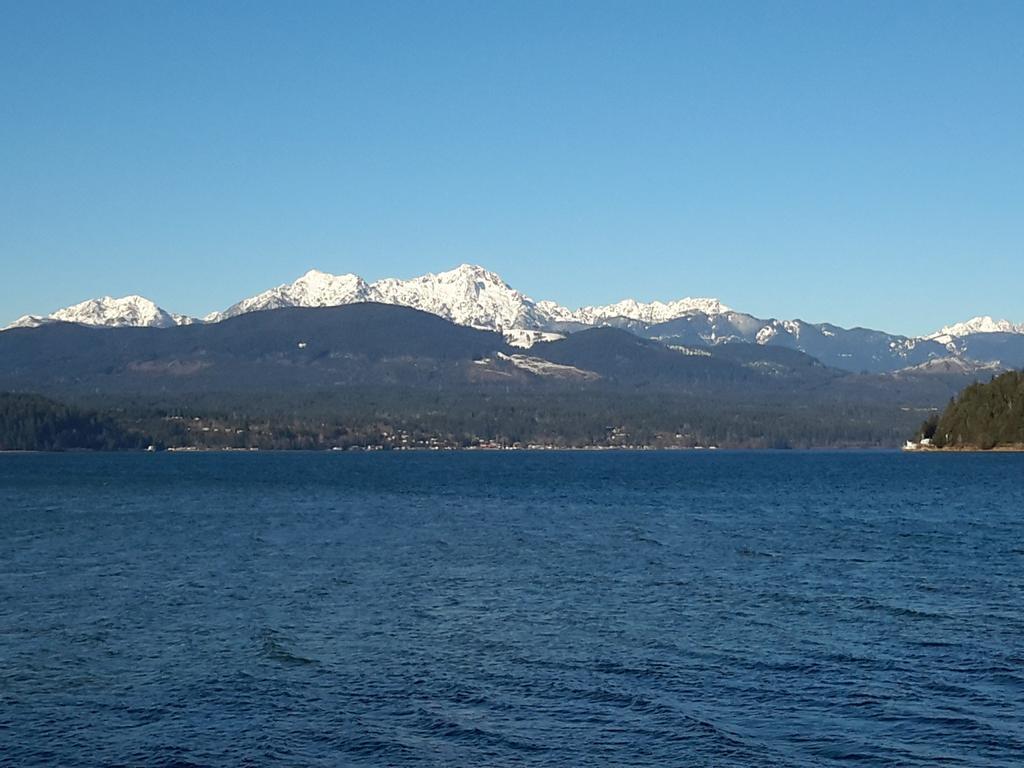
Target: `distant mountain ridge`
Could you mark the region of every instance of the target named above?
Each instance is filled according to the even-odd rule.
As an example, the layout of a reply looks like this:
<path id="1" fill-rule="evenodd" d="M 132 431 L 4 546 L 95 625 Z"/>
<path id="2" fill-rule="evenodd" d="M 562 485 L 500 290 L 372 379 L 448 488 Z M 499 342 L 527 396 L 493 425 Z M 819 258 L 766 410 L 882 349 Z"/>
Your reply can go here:
<path id="1" fill-rule="evenodd" d="M 758 344 L 670 345 L 615 327 L 592 327 L 560 339 L 539 341 L 526 355 L 508 344 L 503 334 L 454 323 L 425 311 L 372 301 L 334 307 L 310 308 L 291 307 L 241 314 L 220 322 L 165 328 L 107 328 L 58 322 L 0 333 L 0 391 L 38 392 L 50 395 L 228 393 L 326 391 L 349 387 L 411 386 L 425 392 L 494 386 L 541 393 L 556 385 L 575 399 L 582 386 L 633 392 L 640 390 L 720 396 L 727 391 L 746 402 L 769 396 L 788 399 L 798 392 L 820 396 L 825 387 L 853 387 L 856 399 L 882 385 L 898 397 L 903 384 L 889 375 L 867 377 L 830 368 L 799 350 Z M 914 376 L 906 381 L 916 394 L 940 392 L 946 398 L 950 389 L 935 377 Z M 952 372 L 958 388 L 966 378 L 961 370 Z"/>
<path id="2" fill-rule="evenodd" d="M 48 315 L 27 315 L 20 318 L 6 328 L 33 327 L 54 322 L 64 322 L 103 327 L 141 327 L 166 328 L 195 323 L 194 319 L 186 316 L 171 313 L 159 307 L 150 300 L 138 295 L 116 298 L 109 296 L 84 301 L 56 311 Z"/>
<path id="3" fill-rule="evenodd" d="M 945 344 L 951 344 L 955 339 L 979 333 L 1001 333 L 1024 334 L 1024 323 L 1014 324 L 1007 320 L 995 320 L 990 316 L 977 316 L 967 321 L 952 324 L 924 337 Z"/>
<path id="4" fill-rule="evenodd" d="M 430 273 L 407 280 L 387 278 L 370 283 L 353 274 L 335 275 L 312 269 L 292 283 L 282 285 L 241 301 L 223 311 L 209 314 L 204 321 L 214 322 L 246 312 L 287 307 L 321 307 L 363 302 L 375 302 L 410 307 L 435 314 L 457 323 L 492 330 L 516 330 L 549 331 L 555 326 L 565 324 L 598 325 L 607 320 L 621 318 L 650 323 L 662 322 L 692 311 L 719 312 L 728 309 L 715 298 L 686 298 L 667 303 L 657 301 L 645 303 L 629 299 L 607 306 L 586 306 L 575 311 L 551 301 L 536 301 L 509 286 L 500 276 L 480 266 L 464 264 L 446 272 Z"/>
<path id="5" fill-rule="evenodd" d="M 322 307 L 371 302 L 399 305 L 430 312 L 460 324 L 496 330 L 524 330 L 547 331 L 557 324 L 596 325 L 619 318 L 649 323 L 662 322 L 692 311 L 715 313 L 729 309 L 715 298 L 685 298 L 665 303 L 658 301 L 646 303 L 629 299 L 607 306 L 589 306 L 573 310 L 551 301 L 536 301 L 509 286 L 500 276 L 479 266 L 464 264 L 446 272 L 430 273 L 407 280 L 387 278 L 371 283 L 354 274 L 335 275 L 318 270 L 310 270 L 291 283 L 281 285 L 240 301 L 224 310 L 207 314 L 201 322 L 216 322 L 248 312 L 291 307 Z M 199 322 L 196 318 L 171 313 L 139 295 L 120 299 L 106 298 L 84 302 L 46 315 L 26 315 L 7 327 L 33 327 L 49 321 L 73 322 L 108 327 L 162 327 Z"/>
<path id="6" fill-rule="evenodd" d="M 449 271 L 424 275 L 407 280 L 387 278 L 371 283 L 354 274 L 335 275 L 313 269 L 295 280 L 242 300 L 224 310 L 199 319 L 172 313 L 141 296 L 93 299 L 44 315 L 30 315 L 21 318 L 7 328 L 32 327 L 60 321 L 109 328 L 124 327 L 167 328 L 198 323 L 215 323 L 247 313 L 293 307 L 316 308 L 372 302 L 420 309 L 460 325 L 502 332 L 513 346 L 525 347 L 592 327 L 613 326 L 668 344 L 715 345 L 737 343 L 785 347 L 805 352 L 829 366 L 853 371 L 884 372 L 923 366 L 934 361 L 955 360 L 958 368 L 1024 365 L 1024 325 L 984 316 L 947 326 L 924 337 L 914 338 L 861 328 L 848 329 L 826 323 L 814 324 L 798 320 L 765 319 L 733 310 L 715 298 L 684 298 L 667 302 L 641 302 L 629 299 L 605 306 L 587 306 L 573 310 L 552 301 L 536 301 L 508 285 L 499 275 L 476 265 L 463 264 Z"/>

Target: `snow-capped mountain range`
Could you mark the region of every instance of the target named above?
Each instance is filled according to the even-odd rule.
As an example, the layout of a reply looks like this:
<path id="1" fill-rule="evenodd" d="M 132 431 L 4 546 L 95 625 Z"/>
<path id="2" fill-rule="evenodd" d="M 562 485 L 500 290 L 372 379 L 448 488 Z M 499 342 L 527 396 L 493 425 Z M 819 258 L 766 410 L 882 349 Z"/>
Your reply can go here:
<path id="1" fill-rule="evenodd" d="M 355 274 L 335 275 L 313 269 L 295 280 L 240 301 L 201 320 L 169 312 L 142 296 L 93 299 L 44 315 L 27 315 L 7 328 L 32 327 L 57 321 L 104 327 L 133 326 L 163 328 L 200 322 L 214 323 L 249 312 L 290 307 L 321 307 L 370 302 L 407 306 L 438 315 L 455 323 L 503 332 L 511 344 L 524 347 L 593 326 L 613 325 L 671 344 L 713 344 L 737 342 L 790 347 L 804 351 L 829 365 L 856 371 L 891 371 L 949 357 L 987 362 L 1002 358 L 1015 359 L 1017 343 L 1006 353 L 1005 335 L 1020 337 L 1024 345 L 1024 325 L 985 316 L 950 325 L 924 337 L 912 338 L 864 329 L 845 329 L 829 324 L 811 324 L 796 320 L 761 319 L 732 310 L 715 298 L 684 298 L 673 301 L 644 303 L 629 299 L 605 306 L 588 306 L 573 310 L 552 301 L 537 301 L 510 287 L 500 276 L 479 266 L 464 264 L 450 271 L 427 274 L 407 280 L 388 278 L 369 283 Z M 971 342 L 986 333 L 1000 344 Z"/>
<path id="2" fill-rule="evenodd" d="M 411 307 L 444 317 L 458 324 L 500 330 L 517 328 L 540 329 L 559 313 L 570 314 L 568 310 L 548 302 L 536 302 L 506 284 L 498 275 L 476 266 L 463 265 L 451 271 L 425 275 L 408 280 L 389 278 L 370 283 L 353 274 L 334 275 L 313 269 L 292 283 L 281 285 L 244 300 L 219 313 L 214 313 L 204 318 L 208 322 L 220 321 L 246 312 L 287 307 L 321 307 L 363 302 L 377 302 Z"/>
<path id="3" fill-rule="evenodd" d="M 145 327 L 164 328 L 192 324 L 196 320 L 187 316 L 169 313 L 150 300 L 138 295 L 132 295 L 120 298 L 106 297 L 87 300 L 56 311 L 48 315 L 25 315 L 4 329 L 20 327 L 34 327 L 51 322 L 65 322 L 104 327 Z"/>
<path id="4" fill-rule="evenodd" d="M 546 331 L 558 324 L 596 325 L 611 318 L 623 318 L 651 323 L 672 319 L 692 311 L 719 312 L 728 309 L 715 299 L 687 298 L 665 304 L 661 302 L 644 303 L 628 300 L 604 307 L 584 307 L 574 311 L 551 301 L 536 301 L 509 286 L 500 276 L 479 266 L 463 265 L 446 272 L 428 274 L 407 280 L 388 278 L 371 283 L 354 274 L 335 275 L 312 269 L 292 283 L 278 286 L 204 318 L 208 322 L 216 322 L 245 312 L 294 306 L 307 307 L 333 306 L 369 301 L 410 307 L 441 316 L 458 324 L 503 331 L 519 330 Z"/>
<path id="5" fill-rule="evenodd" d="M 322 307 L 364 302 L 377 302 L 411 307 L 442 316 L 458 324 L 503 331 L 520 330 L 545 331 L 558 324 L 597 325 L 617 317 L 647 323 L 663 322 L 696 311 L 715 314 L 729 309 L 714 298 L 686 298 L 666 303 L 659 302 L 643 303 L 631 299 L 607 306 L 588 306 L 574 311 L 551 301 L 536 301 L 509 286 L 496 274 L 478 266 L 462 265 L 452 270 L 405 280 L 387 278 L 371 283 L 354 274 L 335 275 L 313 269 L 291 283 L 281 285 L 240 301 L 225 310 L 207 315 L 201 322 L 217 322 L 248 312 L 289 307 Z M 83 302 L 45 316 L 29 315 L 20 318 L 7 328 L 32 327 L 47 322 L 61 321 L 109 327 L 140 326 L 161 328 L 201 321 L 168 312 L 141 296 L 130 296 L 119 299 L 109 297 Z"/>
<path id="6" fill-rule="evenodd" d="M 999 333 L 1024 334 L 1024 323 L 1014 324 L 1007 320 L 995 320 L 990 316 L 979 316 L 966 321 L 947 326 L 935 332 L 924 337 L 929 340 L 933 340 L 943 344 L 949 344 L 958 338 L 981 333 Z"/>

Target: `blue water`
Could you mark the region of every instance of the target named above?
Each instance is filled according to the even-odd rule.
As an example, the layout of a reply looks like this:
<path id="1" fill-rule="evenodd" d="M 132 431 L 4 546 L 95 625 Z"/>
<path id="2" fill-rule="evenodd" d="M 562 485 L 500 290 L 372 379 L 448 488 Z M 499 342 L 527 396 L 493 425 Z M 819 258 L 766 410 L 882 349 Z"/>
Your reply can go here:
<path id="1" fill-rule="evenodd" d="M 0 455 L 0 765 L 638 766 L 1023 765 L 1024 750 L 1024 455 L 904 455 L 893 453 L 723 453 Z"/>

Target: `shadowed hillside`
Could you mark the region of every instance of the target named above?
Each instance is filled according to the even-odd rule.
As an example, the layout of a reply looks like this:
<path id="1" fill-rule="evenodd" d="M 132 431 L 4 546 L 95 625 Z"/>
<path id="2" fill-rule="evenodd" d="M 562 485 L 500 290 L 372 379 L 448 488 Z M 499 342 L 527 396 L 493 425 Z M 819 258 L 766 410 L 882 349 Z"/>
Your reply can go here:
<path id="1" fill-rule="evenodd" d="M 457 325 L 432 314 L 404 307 L 363 303 L 329 308 L 289 308 L 248 313 L 217 323 L 166 328 L 98 328 L 60 322 L 0 332 L 0 390 L 42 394 L 77 406 L 112 413 L 119 424 L 167 446 L 318 448 L 354 445 L 442 444 L 454 446 L 493 442 L 504 444 L 684 446 L 706 444 L 759 447 L 863 445 L 896 445 L 928 413 L 972 380 L 969 373 L 923 371 L 894 374 L 855 374 L 827 367 L 796 348 L 750 344 L 697 345 L 651 340 L 611 327 L 594 328 L 526 349 L 510 348 L 501 334 Z"/>

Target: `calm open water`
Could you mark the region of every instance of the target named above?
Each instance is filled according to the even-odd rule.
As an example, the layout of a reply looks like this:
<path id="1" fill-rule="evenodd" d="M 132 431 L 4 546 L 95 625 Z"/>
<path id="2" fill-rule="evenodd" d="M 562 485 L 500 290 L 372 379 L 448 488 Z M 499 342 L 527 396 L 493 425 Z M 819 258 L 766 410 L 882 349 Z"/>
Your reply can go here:
<path id="1" fill-rule="evenodd" d="M 1024 746 L 1024 455 L 905 455 L 894 453 L 723 453 L 0 455 L 0 765 L 646 766 L 1023 765 Z"/>

